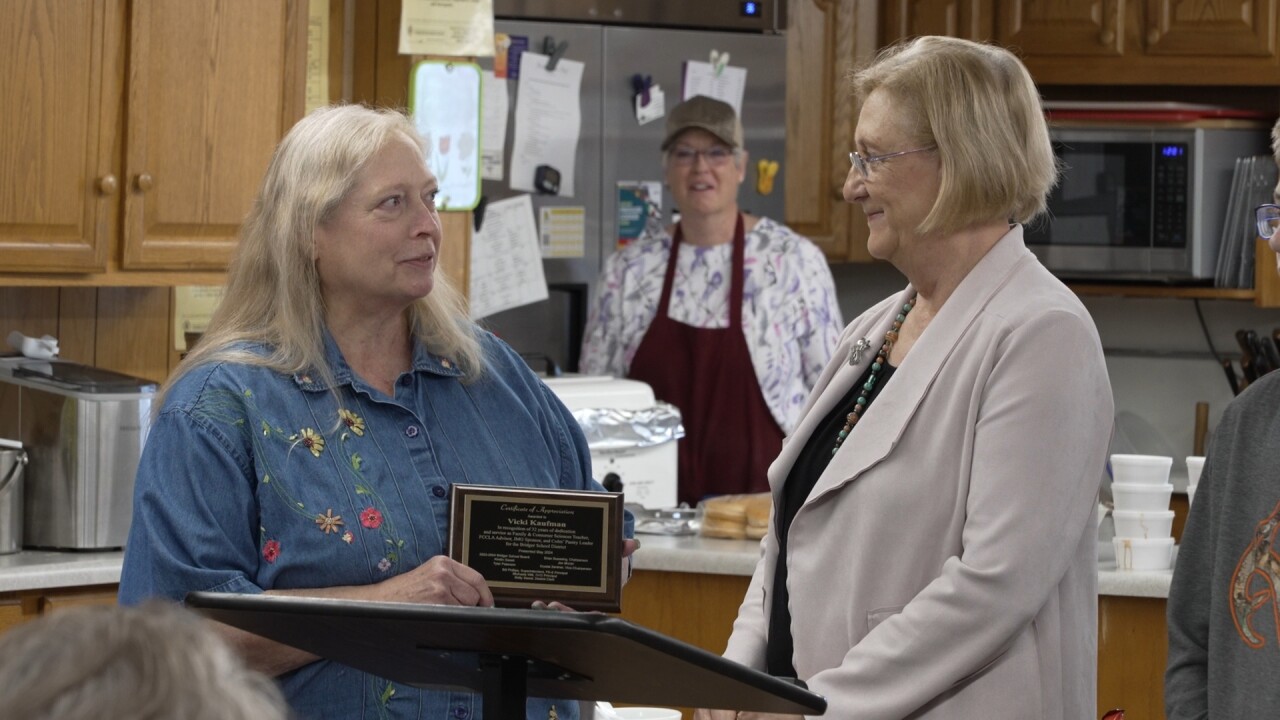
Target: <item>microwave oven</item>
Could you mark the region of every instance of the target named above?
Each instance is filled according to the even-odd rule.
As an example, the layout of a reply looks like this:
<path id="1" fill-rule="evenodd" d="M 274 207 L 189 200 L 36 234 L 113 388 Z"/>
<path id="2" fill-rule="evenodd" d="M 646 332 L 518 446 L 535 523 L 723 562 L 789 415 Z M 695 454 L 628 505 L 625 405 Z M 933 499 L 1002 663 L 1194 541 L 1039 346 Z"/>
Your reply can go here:
<path id="1" fill-rule="evenodd" d="M 1061 168 L 1060 180 L 1048 198 L 1048 214 L 1029 223 L 1025 233 L 1027 245 L 1053 273 L 1063 278 L 1191 282 L 1213 278 L 1236 159 L 1269 152 L 1267 129 L 1247 128 L 1090 125 L 1054 126 L 1050 130 L 1053 147 Z"/>

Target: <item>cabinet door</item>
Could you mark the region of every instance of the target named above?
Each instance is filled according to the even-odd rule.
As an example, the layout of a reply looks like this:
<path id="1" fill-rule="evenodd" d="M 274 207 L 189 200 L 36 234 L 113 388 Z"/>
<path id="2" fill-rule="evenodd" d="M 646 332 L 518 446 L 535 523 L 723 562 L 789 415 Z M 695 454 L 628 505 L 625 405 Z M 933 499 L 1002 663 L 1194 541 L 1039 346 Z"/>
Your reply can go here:
<path id="1" fill-rule="evenodd" d="M 940 35 L 982 41 L 992 39 L 992 23 L 991 0 L 886 0 L 882 3 L 881 16 L 881 43 L 887 45 L 904 38 L 926 35 Z"/>
<path id="2" fill-rule="evenodd" d="M 1151 55 L 1186 55 L 1216 57 L 1277 57 L 1276 0 L 1148 0 L 1146 52 Z"/>
<path id="3" fill-rule="evenodd" d="M 117 586 L 104 587 L 98 588 L 69 588 L 65 590 L 47 591 L 40 596 L 38 601 L 39 611 L 42 614 L 64 609 L 89 605 L 117 605 Z"/>
<path id="4" fill-rule="evenodd" d="M 128 269 L 224 269 L 236 244 L 240 223 L 249 211 L 276 143 L 300 116 L 304 104 L 305 0 L 134 0 L 130 21 L 129 84 L 124 191 L 125 230 L 122 266 Z"/>
<path id="5" fill-rule="evenodd" d="M 11 599 L 0 600 L 0 634 L 24 622 L 30 618 L 24 614 L 20 600 L 15 598 Z"/>
<path id="6" fill-rule="evenodd" d="M 853 149 L 853 134 L 856 112 L 847 71 L 874 53 L 877 26 L 875 4 L 854 0 L 797 0 L 788 7 L 787 58 L 786 148 L 785 177 L 786 181 L 785 220 L 792 229 L 812 240 L 832 261 L 866 260 L 866 227 L 859 212 L 844 202 L 841 190 L 849 168 L 848 152 Z"/>
<path id="7" fill-rule="evenodd" d="M 114 108 L 118 107 L 120 82 L 110 52 L 118 52 L 118 1 L 85 3 L 79 0 L 8 0 L 0 3 L 0 99 L 0 243 L 0 271 L 92 271 L 105 269 L 113 223 L 118 211 L 118 180 L 112 170 L 112 140 L 116 135 Z"/>
<path id="8" fill-rule="evenodd" d="M 996 39 L 999 44 L 1015 49 L 1022 57 L 1055 56 L 1101 57 L 1118 56 L 1123 52 L 1125 0 L 1002 0 L 997 13 Z"/>

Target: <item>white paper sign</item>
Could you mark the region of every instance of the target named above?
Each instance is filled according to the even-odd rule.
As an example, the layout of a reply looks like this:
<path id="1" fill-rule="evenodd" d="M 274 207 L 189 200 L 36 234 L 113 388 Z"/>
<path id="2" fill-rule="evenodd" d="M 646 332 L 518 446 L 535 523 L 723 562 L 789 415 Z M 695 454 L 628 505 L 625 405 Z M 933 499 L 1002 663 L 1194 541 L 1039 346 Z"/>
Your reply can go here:
<path id="1" fill-rule="evenodd" d="M 503 78 L 496 78 L 493 71 L 485 70 L 482 74 L 481 160 L 481 178 L 487 180 L 502 180 L 504 172 L 503 160 L 509 108 L 507 81 Z"/>
<path id="2" fill-rule="evenodd" d="M 446 63 L 434 61 L 421 61 L 414 66 L 411 77 L 410 94 L 411 114 L 416 127 L 427 141 L 427 165 L 439 183 L 437 202 L 440 210 L 457 211 L 474 209 L 480 197 L 479 155 L 480 111 L 480 67 L 471 63 Z"/>
<path id="3" fill-rule="evenodd" d="M 585 256 L 585 208 L 580 206 L 567 206 L 547 207 L 540 207 L 540 235 L 541 255 L 545 258 L 579 258 Z"/>
<path id="4" fill-rule="evenodd" d="M 547 299 L 549 295 L 540 255 L 539 240 L 530 195 L 520 195 L 509 199 L 488 203 L 481 228 L 472 235 L 469 299 L 472 319 L 479 319 L 503 310 Z"/>
<path id="5" fill-rule="evenodd" d="M 718 76 L 713 65 L 705 62 L 686 61 L 683 84 L 683 101 L 701 94 L 719 100 L 732 106 L 735 112 L 741 117 L 741 108 L 747 76 L 746 68 L 731 66 L 724 66 Z"/>
<path id="6" fill-rule="evenodd" d="M 492 56 L 494 52 L 494 14 L 491 0 L 403 0 L 401 11 L 401 23 L 398 53 L 408 55 Z"/>
<path id="7" fill-rule="evenodd" d="M 554 71 L 546 70 L 547 56 L 526 51 L 522 55 L 515 118 L 515 127 L 509 186 L 516 191 L 533 192 L 537 165 L 549 165 L 560 172 L 559 197 L 574 196 L 574 169 L 581 122 L 580 89 L 584 66 L 582 62 L 560 59 Z"/>

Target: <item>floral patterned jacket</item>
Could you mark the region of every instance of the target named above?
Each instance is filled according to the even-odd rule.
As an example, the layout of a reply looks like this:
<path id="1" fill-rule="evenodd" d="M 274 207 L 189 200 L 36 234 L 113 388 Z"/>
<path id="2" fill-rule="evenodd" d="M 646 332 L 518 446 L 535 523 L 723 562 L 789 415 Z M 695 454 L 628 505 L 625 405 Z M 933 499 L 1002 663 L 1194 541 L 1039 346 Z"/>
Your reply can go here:
<path id="1" fill-rule="evenodd" d="M 777 424 L 788 435 L 795 427 L 810 391 L 829 360 L 843 328 L 832 275 L 823 253 L 810 241 L 770 218 L 763 218 L 745 235 L 744 264 L 743 330 L 761 392 Z M 651 223 L 640 237 L 609 257 L 600 278 L 599 290 L 585 330 L 580 362 L 582 373 L 626 377 L 636 352 L 657 311 L 673 238 L 660 224 Z M 732 244 L 700 248 L 686 242 L 680 246 L 669 310 L 670 319 L 695 327 L 722 328 L 729 325 L 729 274 L 732 258 Z"/>
<path id="2" fill-rule="evenodd" d="M 488 367 L 479 381 L 465 385 L 453 363 L 417 347 L 411 370 L 398 378 L 392 398 L 356 377 L 330 338 L 325 345 L 343 407 L 328 387 L 309 375 L 286 375 L 260 367 L 224 363 L 207 365 L 185 375 L 172 387 L 146 441 L 137 476 L 133 521 L 125 555 L 119 600 L 131 604 L 156 596 L 179 600 L 189 591 L 257 593 L 270 589 L 372 584 L 409 570 L 448 549 L 450 484 L 454 482 L 570 489 L 603 489 L 591 479 L 589 449 L 573 416 L 507 345 L 481 332 Z M 426 691 L 387 681 L 333 662 L 318 661 L 278 679 L 295 712 L 305 718 L 467 718 L 480 716 L 480 696 L 460 692 Z M 528 718 L 577 718 L 577 703 L 530 699 Z"/>

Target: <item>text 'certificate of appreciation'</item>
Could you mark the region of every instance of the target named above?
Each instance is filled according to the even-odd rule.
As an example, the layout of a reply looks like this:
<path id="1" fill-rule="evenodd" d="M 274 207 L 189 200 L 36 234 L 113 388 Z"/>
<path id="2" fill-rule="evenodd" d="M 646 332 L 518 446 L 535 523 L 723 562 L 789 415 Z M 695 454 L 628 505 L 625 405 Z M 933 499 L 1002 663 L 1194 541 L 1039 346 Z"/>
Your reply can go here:
<path id="1" fill-rule="evenodd" d="M 469 298 L 472 318 L 479 319 L 500 311 L 547 299 L 549 295 L 544 273 L 531 199 L 529 195 L 522 195 L 490 203 L 486 207 L 483 224 L 472 236 Z"/>
<path id="2" fill-rule="evenodd" d="M 531 192 L 535 190 L 535 174 L 539 165 L 548 165 L 559 172 L 559 197 L 574 196 L 574 170 L 581 123 L 580 90 L 584 67 L 583 62 L 560 59 L 554 70 L 547 70 L 548 56 L 526 51 L 522 54 L 520 75 L 518 83 L 514 138 L 510 175 L 510 186 L 513 190 Z"/>
<path id="3" fill-rule="evenodd" d="M 493 56 L 494 52 L 494 20 L 492 0 L 403 0 L 398 53 L 408 55 Z"/>

